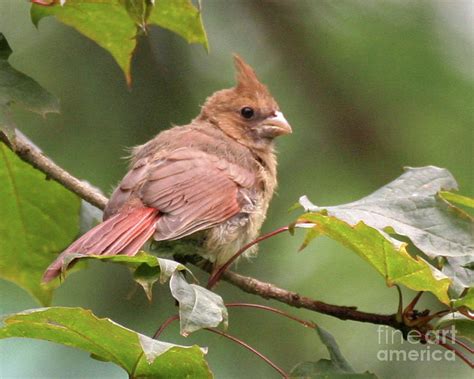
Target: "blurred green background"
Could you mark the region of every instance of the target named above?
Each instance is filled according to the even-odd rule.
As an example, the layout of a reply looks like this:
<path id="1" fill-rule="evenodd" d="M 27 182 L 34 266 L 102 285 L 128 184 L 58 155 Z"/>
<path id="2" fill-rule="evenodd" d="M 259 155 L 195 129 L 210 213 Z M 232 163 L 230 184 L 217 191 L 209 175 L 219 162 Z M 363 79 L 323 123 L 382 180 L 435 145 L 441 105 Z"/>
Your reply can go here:
<path id="1" fill-rule="evenodd" d="M 133 64 L 133 87 L 129 91 L 120 70 L 109 54 L 91 41 L 52 18 L 44 19 L 36 31 L 29 19 L 29 3 L 17 0 L 0 0 L 0 31 L 5 34 L 14 52 L 9 61 L 60 98 L 62 112 L 42 118 L 34 114 L 18 111 L 13 114 L 18 127 L 64 168 L 109 193 L 126 171 L 125 148 L 144 142 L 172 124 L 185 124 L 198 114 L 200 105 L 213 91 L 233 85 L 232 52 L 240 53 L 256 70 L 262 81 L 268 85 L 293 127 L 295 134 L 279 139 L 279 189 L 263 231 L 269 231 L 295 219 L 287 210 L 304 193 L 317 205 L 332 205 L 359 199 L 401 174 L 403 166 L 435 165 L 447 168 L 455 175 L 464 194 L 474 193 L 473 154 L 473 125 L 474 117 L 473 1 L 246 1 L 203 0 L 203 19 L 211 45 L 208 55 L 201 46 L 191 45 L 166 30 L 152 28 L 147 38 L 141 38 Z M 325 238 L 316 241 L 302 253 L 296 253 L 303 236 L 282 235 L 261 244 L 259 258 L 239 264 L 236 270 L 319 300 L 342 305 L 356 305 L 362 310 L 383 313 L 396 312 L 397 295 L 370 266 L 348 250 Z M 177 311 L 166 286 L 156 289 L 152 305 L 135 287 L 126 268 L 97 263 L 71 276 L 56 292 L 54 305 L 85 307 L 137 331 L 151 335 L 164 319 Z M 380 362 L 376 353 L 382 349 L 423 349 L 427 347 L 379 342 L 376 325 L 344 321 L 303 310 L 297 310 L 243 293 L 223 283 L 217 289 L 227 302 L 256 302 L 272 305 L 315 321 L 335 335 L 344 354 L 357 371 L 372 371 L 382 378 L 468 378 L 473 373 L 463 362 Z M 41 341 L 12 339 L 0 343 L 0 376 L 6 378 L 72 377 L 125 378 L 127 374 L 113 365 L 91 360 L 85 352 Z M 298 362 L 328 357 L 315 333 L 274 315 L 247 309 L 230 309 L 230 333 L 247 341 L 288 371 Z M 200 331 L 185 339 L 179 336 L 176 324 L 164 333 L 162 339 L 184 344 L 196 343 L 209 348 L 208 361 L 217 378 L 275 378 L 277 374 L 251 353 L 217 336 Z M 0 281 L 1 313 L 9 313 L 39 306 L 24 291 L 9 282 Z M 436 308 L 436 301 L 427 294 L 419 307 Z M 407 301 L 414 294 L 404 290 Z"/>

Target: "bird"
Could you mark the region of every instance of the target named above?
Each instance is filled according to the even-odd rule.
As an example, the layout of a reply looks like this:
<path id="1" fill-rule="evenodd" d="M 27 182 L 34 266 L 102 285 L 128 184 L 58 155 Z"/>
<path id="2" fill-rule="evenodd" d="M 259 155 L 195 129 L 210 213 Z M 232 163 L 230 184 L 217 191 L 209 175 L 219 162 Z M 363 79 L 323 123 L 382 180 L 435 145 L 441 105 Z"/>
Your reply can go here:
<path id="1" fill-rule="evenodd" d="M 129 170 L 113 192 L 105 208 L 102 222 L 87 232 L 65 249 L 50 265 L 44 273 L 42 281 L 46 283 L 61 275 L 72 262 L 77 254 L 92 255 L 136 255 L 148 241 L 172 241 L 189 238 L 199 241 L 201 255 L 212 263 L 215 270 L 222 266 L 243 246 L 255 239 L 258 235 L 277 185 L 277 161 L 274 139 L 292 133 L 292 129 L 267 87 L 261 83 L 252 67 L 234 53 L 234 63 L 236 71 L 236 83 L 234 87 L 217 91 L 206 99 L 198 116 L 186 125 L 173 127 L 158 134 L 148 142 L 132 149 Z"/>

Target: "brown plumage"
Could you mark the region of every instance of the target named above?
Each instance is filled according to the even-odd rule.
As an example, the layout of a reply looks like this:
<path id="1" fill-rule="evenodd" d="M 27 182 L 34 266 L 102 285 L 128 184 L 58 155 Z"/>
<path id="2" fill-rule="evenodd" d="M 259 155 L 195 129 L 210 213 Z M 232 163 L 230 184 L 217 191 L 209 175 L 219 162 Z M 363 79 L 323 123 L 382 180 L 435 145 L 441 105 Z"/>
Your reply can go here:
<path id="1" fill-rule="evenodd" d="M 277 183 L 276 172 L 277 165 L 274 149 L 273 139 L 280 135 L 291 133 L 291 128 L 281 113 L 277 104 L 265 86 L 260 83 L 251 67 L 236 55 L 237 86 L 216 92 L 206 100 L 198 117 L 189 124 L 164 131 L 145 144 L 133 149 L 130 169 L 113 193 L 104 213 L 104 221 L 69 246 L 46 270 L 43 279 L 46 283 L 60 274 L 67 256 L 73 253 L 113 255 L 120 254 L 135 255 L 151 237 L 157 241 L 174 240 L 189 236 L 198 236 L 202 244 L 205 257 L 214 262 L 215 267 L 222 266 L 240 247 L 256 238 L 263 222 Z"/>

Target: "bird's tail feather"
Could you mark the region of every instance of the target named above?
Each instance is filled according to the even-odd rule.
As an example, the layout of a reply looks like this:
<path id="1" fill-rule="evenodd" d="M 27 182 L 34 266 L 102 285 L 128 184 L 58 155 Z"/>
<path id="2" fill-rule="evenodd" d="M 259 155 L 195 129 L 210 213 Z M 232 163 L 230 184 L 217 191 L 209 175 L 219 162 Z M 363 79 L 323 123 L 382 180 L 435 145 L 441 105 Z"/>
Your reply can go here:
<path id="1" fill-rule="evenodd" d="M 158 210 L 154 208 L 143 207 L 119 213 L 111 217 L 102 223 L 93 228 L 77 240 L 61 253 L 55 261 L 48 267 L 43 275 L 43 282 L 48 282 L 52 280 L 62 273 L 66 268 L 64 267 L 65 260 L 69 255 L 77 253 L 91 255 L 113 255 L 122 254 L 132 256 L 138 253 L 139 250 L 155 232 L 155 225 L 160 215 Z"/>

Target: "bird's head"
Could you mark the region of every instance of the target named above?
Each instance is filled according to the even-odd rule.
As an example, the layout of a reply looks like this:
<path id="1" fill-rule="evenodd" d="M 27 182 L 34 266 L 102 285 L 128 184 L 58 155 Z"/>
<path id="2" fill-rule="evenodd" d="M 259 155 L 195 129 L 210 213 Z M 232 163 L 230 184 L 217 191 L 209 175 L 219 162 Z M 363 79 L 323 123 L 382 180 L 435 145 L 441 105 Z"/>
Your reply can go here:
<path id="1" fill-rule="evenodd" d="M 253 69 L 238 56 L 234 54 L 234 60 L 237 73 L 237 83 L 235 87 L 216 92 L 208 98 L 203 106 L 199 118 L 207 120 L 211 122 L 237 141 L 251 148 L 265 148 L 270 145 L 275 137 L 291 133 L 292 129 L 280 110 L 277 103 L 268 90 L 258 79 Z"/>

